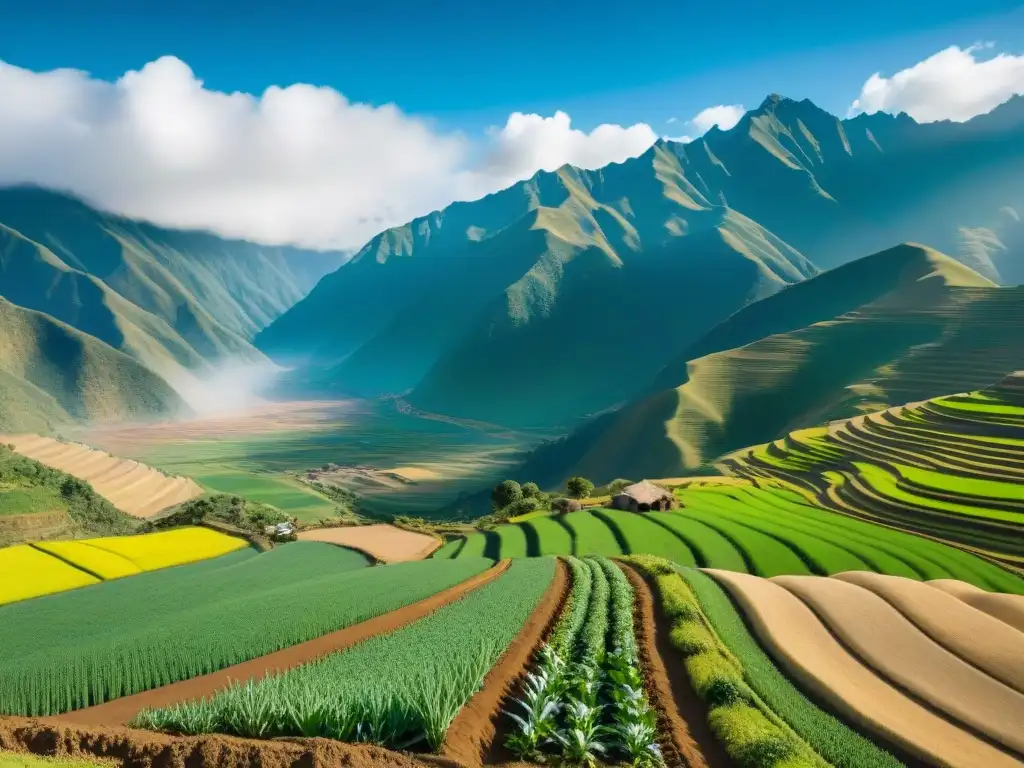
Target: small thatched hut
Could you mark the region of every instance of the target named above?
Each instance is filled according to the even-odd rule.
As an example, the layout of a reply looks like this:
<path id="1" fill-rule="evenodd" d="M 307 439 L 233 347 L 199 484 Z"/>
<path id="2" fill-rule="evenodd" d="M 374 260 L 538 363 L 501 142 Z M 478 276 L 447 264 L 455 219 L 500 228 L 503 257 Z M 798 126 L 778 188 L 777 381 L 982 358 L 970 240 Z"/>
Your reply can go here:
<path id="1" fill-rule="evenodd" d="M 643 512 L 655 510 L 660 511 L 671 509 L 677 507 L 678 503 L 671 492 L 645 480 L 627 487 L 613 497 L 611 501 L 611 508 L 635 512 Z"/>

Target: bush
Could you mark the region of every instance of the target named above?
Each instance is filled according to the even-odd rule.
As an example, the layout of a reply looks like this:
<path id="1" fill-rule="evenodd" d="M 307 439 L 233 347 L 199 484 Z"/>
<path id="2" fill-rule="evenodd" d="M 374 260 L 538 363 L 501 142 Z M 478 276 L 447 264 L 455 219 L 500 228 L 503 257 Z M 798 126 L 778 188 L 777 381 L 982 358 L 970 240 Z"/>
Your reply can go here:
<path id="1" fill-rule="evenodd" d="M 521 485 L 522 494 L 524 498 L 539 498 L 541 494 L 539 487 L 536 483 L 528 482 Z"/>
<path id="2" fill-rule="evenodd" d="M 589 496 L 594 489 L 594 484 L 590 481 L 582 477 L 576 476 L 569 479 L 566 486 L 569 496 L 578 499 L 585 498 Z"/>
<path id="3" fill-rule="evenodd" d="M 503 509 L 501 513 L 503 517 L 515 517 L 533 512 L 540 506 L 535 498 L 521 498 L 513 502 Z"/>
<path id="4" fill-rule="evenodd" d="M 511 480 L 506 480 L 496 485 L 491 494 L 492 505 L 495 510 L 501 510 L 507 507 L 513 503 L 523 498 L 522 488 L 518 482 Z"/>
<path id="5" fill-rule="evenodd" d="M 575 511 L 580 511 L 582 508 L 579 502 L 573 499 L 561 498 L 557 498 L 551 502 L 551 509 L 558 514 L 564 514 Z"/>

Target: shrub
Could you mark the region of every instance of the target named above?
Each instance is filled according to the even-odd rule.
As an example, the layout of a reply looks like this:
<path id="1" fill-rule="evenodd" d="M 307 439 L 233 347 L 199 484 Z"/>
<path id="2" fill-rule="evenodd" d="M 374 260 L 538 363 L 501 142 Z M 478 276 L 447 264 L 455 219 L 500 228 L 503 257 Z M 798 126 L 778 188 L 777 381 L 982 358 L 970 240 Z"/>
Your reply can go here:
<path id="1" fill-rule="evenodd" d="M 522 489 L 519 483 L 513 480 L 506 480 L 496 485 L 491 494 L 492 505 L 495 510 L 500 510 L 523 498 L 523 494 Z"/>
<path id="2" fill-rule="evenodd" d="M 551 509 L 558 514 L 564 514 L 576 511 L 580 511 L 582 508 L 579 502 L 573 499 L 563 498 L 558 498 L 551 502 Z"/>
<path id="3" fill-rule="evenodd" d="M 513 517 L 527 514 L 535 511 L 539 506 L 537 499 L 526 497 L 514 501 L 502 510 L 502 517 Z"/>
<path id="4" fill-rule="evenodd" d="M 594 484 L 585 478 L 576 476 L 569 479 L 566 486 L 569 496 L 579 499 L 588 497 L 592 492 L 594 488 Z"/>
<path id="5" fill-rule="evenodd" d="M 536 483 L 529 482 L 522 484 L 521 489 L 523 497 L 528 498 L 539 498 L 541 494 L 539 487 Z"/>

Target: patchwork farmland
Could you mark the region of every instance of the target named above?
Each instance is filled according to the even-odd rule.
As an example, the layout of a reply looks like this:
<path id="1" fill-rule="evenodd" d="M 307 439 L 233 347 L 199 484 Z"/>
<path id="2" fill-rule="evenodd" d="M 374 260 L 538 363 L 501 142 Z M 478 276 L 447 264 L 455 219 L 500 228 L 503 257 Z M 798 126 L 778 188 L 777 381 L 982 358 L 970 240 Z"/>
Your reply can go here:
<path id="1" fill-rule="evenodd" d="M 742 478 L 779 480 L 809 495 L 816 504 L 830 511 L 938 539 L 1012 565 L 1024 564 L 1024 442 L 1024 373 L 1017 372 L 988 390 L 936 399 L 874 413 L 819 428 L 798 431 L 776 441 L 732 454 L 721 462 L 722 469 Z"/>
<path id="2" fill-rule="evenodd" d="M 946 510 L 943 524 L 979 537 L 978 524 L 1013 524 L 1014 493 L 1012 481 L 1023 451 L 1011 379 L 999 388 L 917 404 L 900 411 L 903 428 L 946 429 L 944 439 L 968 441 L 943 458 L 922 436 L 911 441 L 926 459 L 916 464 L 894 453 L 906 447 L 853 443 L 838 424 L 727 458 L 733 478 L 678 479 L 672 483 L 679 509 L 638 513 L 595 507 L 559 515 L 541 512 L 451 538 L 426 561 L 438 538 L 384 525 L 310 529 L 265 551 L 206 527 L 182 527 L 151 534 L 45 541 L 0 549 L 0 626 L 6 661 L 0 668 L 0 748 L 33 752 L 58 743 L 58 754 L 164 768 L 162 754 L 200 768 L 318 761 L 352 766 L 511 765 L 737 766 L 741 768 L 1015 767 L 1024 764 L 1024 579 L 1009 565 L 1010 551 L 918 531 L 895 512 L 888 518 L 831 507 L 848 478 L 899 467 L 906 494 L 929 484 L 969 511 Z M 975 457 L 976 473 L 965 471 L 976 442 L 995 447 Z"/>

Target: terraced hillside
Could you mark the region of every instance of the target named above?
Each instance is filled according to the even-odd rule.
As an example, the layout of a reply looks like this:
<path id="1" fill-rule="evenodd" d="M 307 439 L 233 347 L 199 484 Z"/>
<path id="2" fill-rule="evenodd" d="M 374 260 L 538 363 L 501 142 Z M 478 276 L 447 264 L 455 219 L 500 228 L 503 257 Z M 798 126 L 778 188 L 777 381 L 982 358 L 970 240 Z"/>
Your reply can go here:
<path id="1" fill-rule="evenodd" d="M 675 490 L 683 508 L 668 512 L 637 513 L 600 509 L 534 518 L 451 541 L 435 553 L 434 558 L 519 557 L 556 554 L 576 556 L 650 554 L 684 565 L 715 568 L 770 577 L 788 574 L 830 575 L 853 570 L 891 574 L 919 580 L 957 579 L 987 590 L 1024 594 L 1024 580 L 979 557 L 944 544 L 823 509 L 792 489 L 778 487 L 709 486 Z"/>
<path id="2" fill-rule="evenodd" d="M 821 427 L 796 431 L 779 440 L 732 454 L 720 463 L 721 470 L 744 478 L 780 480 L 813 496 L 819 506 L 845 515 L 921 534 L 1018 566 L 1024 563 L 1024 388 L 1024 373 L 1016 372 L 990 388 L 966 394 L 942 397 L 862 416 Z"/>
<path id="3" fill-rule="evenodd" d="M 65 472 L 89 483 L 97 493 L 121 511 L 138 518 L 147 518 L 166 508 L 202 495 L 204 490 L 190 478 L 167 475 L 142 463 L 117 457 L 81 444 L 64 442 L 51 438 L 30 434 L 0 436 L 0 443 L 12 445 L 17 452 L 45 465 Z"/>
<path id="4" fill-rule="evenodd" d="M 975 390 L 997 380 L 1024 360 L 1024 287 L 998 287 L 966 266 L 925 246 L 906 244 L 858 260 L 792 286 L 740 310 L 681 353 L 657 377 L 645 395 L 579 429 L 576 433 L 538 449 L 516 474 L 546 487 L 562 486 L 567 478 L 579 474 L 601 484 L 618 477 L 669 477 L 687 474 L 731 451 L 779 438 L 792 430 L 957 391 Z"/>

